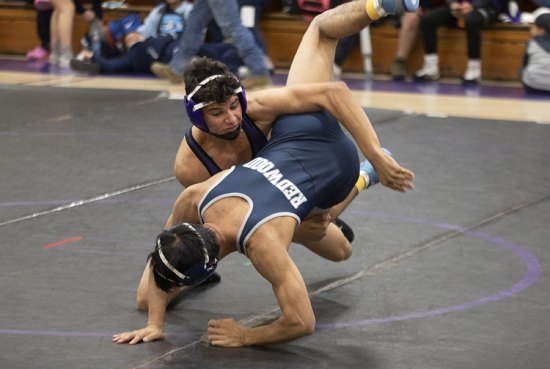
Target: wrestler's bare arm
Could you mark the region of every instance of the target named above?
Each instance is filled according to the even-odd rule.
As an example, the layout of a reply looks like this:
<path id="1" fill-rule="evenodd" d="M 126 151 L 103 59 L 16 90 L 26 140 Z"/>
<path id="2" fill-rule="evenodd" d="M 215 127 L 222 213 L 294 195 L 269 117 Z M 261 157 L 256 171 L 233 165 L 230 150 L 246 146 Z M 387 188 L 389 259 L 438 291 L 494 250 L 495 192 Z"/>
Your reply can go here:
<path id="1" fill-rule="evenodd" d="M 166 313 L 166 309 L 168 305 L 184 288 L 178 289 L 169 293 L 164 292 L 156 286 L 152 272 L 148 262 L 147 264 L 138 288 L 137 304 L 140 310 L 148 311 L 148 321 L 146 327 L 137 330 L 115 334 L 112 338 L 113 342 L 121 344 L 126 343 L 133 345 L 142 342 L 148 342 L 163 339 L 163 335 Z"/>
<path id="2" fill-rule="evenodd" d="M 165 229 L 169 229 L 175 225 L 184 222 L 195 223 L 199 223 L 198 204 L 205 192 L 217 181 L 220 176 L 224 175 L 226 171 L 222 171 L 203 182 L 197 183 L 186 188 L 178 197 L 173 207 L 172 212 L 165 226 Z"/>
<path id="3" fill-rule="evenodd" d="M 305 283 L 298 269 L 288 254 L 288 246 L 295 224 L 293 220 L 276 219 L 279 223 L 268 232 L 263 232 L 260 228 L 253 243 L 249 245 L 248 255 L 252 263 L 258 272 L 271 283 L 282 313 L 279 318 L 269 324 L 251 328 L 241 326 L 233 319 L 210 320 L 208 328 L 208 337 L 209 343 L 216 346 L 233 347 L 273 344 L 290 341 L 313 333 L 315 325 L 315 318 Z"/>
<path id="4" fill-rule="evenodd" d="M 178 149 L 174 163 L 174 172 L 176 177 L 183 187 L 187 187 L 206 180 L 211 176 L 209 172 L 190 149 L 184 136 Z"/>
<path id="5" fill-rule="evenodd" d="M 169 303 L 181 292 L 183 288 L 167 293 L 157 287 L 149 263 L 147 263 L 138 288 L 137 299 L 138 307 L 142 310 L 148 311 L 148 321 L 146 327 L 138 330 L 116 334 L 113 337 L 113 342 L 135 344 L 141 342 L 147 342 L 163 338 L 163 332 L 166 314 L 166 309 Z M 169 228 L 175 224 L 185 221 L 193 223 L 198 223 L 197 205 L 204 192 L 210 185 L 210 180 L 217 180 L 217 175 L 207 181 L 191 186 L 185 189 L 178 197 L 174 205 L 173 210 L 165 228 Z"/>

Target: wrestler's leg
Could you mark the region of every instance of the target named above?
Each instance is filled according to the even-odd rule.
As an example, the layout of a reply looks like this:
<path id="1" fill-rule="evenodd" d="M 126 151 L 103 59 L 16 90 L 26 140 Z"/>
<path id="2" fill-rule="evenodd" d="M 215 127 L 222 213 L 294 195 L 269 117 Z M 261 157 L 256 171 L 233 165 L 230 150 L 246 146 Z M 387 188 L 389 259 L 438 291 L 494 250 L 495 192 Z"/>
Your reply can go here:
<path id="1" fill-rule="evenodd" d="M 377 174 L 372 165 L 367 159 L 361 163 L 359 170 L 359 177 L 354 188 L 353 188 L 348 196 L 340 203 L 332 207 L 329 213 L 333 219 L 339 216 L 344 210 L 353 200 L 361 191 L 369 187 L 378 183 L 379 179 Z M 383 151 L 389 156 L 393 156 L 391 152 L 387 149 L 383 147 Z"/>
<path id="2" fill-rule="evenodd" d="M 293 60 L 288 76 L 287 85 L 328 81 L 333 80 L 333 65 L 336 46 L 338 39 L 359 32 L 373 21 L 388 14 L 401 13 L 405 11 L 415 11 L 418 7 L 419 0 L 358 0 L 345 3 L 324 12 L 313 19 L 304 35 Z"/>
<path id="3" fill-rule="evenodd" d="M 310 83 L 328 81 L 333 80 L 333 65 L 336 46 L 338 39 L 349 35 L 358 32 L 372 22 L 366 13 L 364 0 L 359 0 L 346 3 L 332 9 L 326 11 L 313 19 L 304 35 L 296 53 L 290 68 L 287 81 L 287 85 L 302 83 Z"/>
<path id="4" fill-rule="evenodd" d="M 322 218 L 317 215 L 304 220 L 295 233 L 293 241 L 301 244 L 317 254 L 329 260 L 336 261 L 346 260 L 351 254 L 351 243 L 353 239 L 353 232 L 350 226 L 344 225 L 348 228 L 346 231 L 336 224 L 327 222 L 331 219 L 335 220 L 347 207 L 361 191 L 379 182 L 379 178 L 373 167 L 367 159 L 361 163 L 359 170 L 359 179 L 346 198 L 341 202 L 330 209 L 328 218 Z M 320 239 L 313 239 L 320 233 L 319 229 L 325 229 L 326 226 L 326 235 Z M 386 154 L 392 155 L 389 150 L 383 148 Z M 306 221 L 312 223 L 306 227 Z M 346 223 L 340 220 L 340 223 Z"/>
<path id="5" fill-rule="evenodd" d="M 352 251 L 352 247 L 350 243 L 346 238 L 338 227 L 334 224 L 330 223 L 327 228 L 325 237 L 318 241 L 310 241 L 310 240 L 302 242 L 301 244 L 318 255 L 328 260 L 338 262 L 348 259 L 351 255 Z"/>

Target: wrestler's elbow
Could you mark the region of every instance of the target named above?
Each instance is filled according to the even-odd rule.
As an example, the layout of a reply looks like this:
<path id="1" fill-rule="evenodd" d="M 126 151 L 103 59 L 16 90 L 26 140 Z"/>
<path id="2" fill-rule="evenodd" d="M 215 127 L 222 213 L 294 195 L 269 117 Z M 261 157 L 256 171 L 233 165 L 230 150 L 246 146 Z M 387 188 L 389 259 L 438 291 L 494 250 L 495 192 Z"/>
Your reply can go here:
<path id="1" fill-rule="evenodd" d="M 299 333 L 300 331 L 300 337 L 308 336 L 314 333 L 315 329 L 316 322 L 314 317 L 310 318 L 312 319 L 303 320 L 301 323 Z"/>
<path id="2" fill-rule="evenodd" d="M 188 184 L 186 180 L 186 176 L 185 174 L 186 168 L 183 164 L 178 161 L 176 161 L 173 168 L 175 176 L 182 186 L 187 187 Z"/>
<path id="3" fill-rule="evenodd" d="M 344 100 L 345 101 L 350 98 L 348 95 L 351 92 L 345 82 L 341 81 L 333 81 L 328 86 L 325 91 L 330 106 L 340 106 Z"/>
<path id="4" fill-rule="evenodd" d="M 138 293 L 136 297 L 136 306 L 139 311 L 148 311 L 148 299 L 142 294 L 138 292 Z"/>
<path id="5" fill-rule="evenodd" d="M 303 316 L 295 316 L 292 318 L 286 317 L 284 324 L 288 327 L 287 331 L 291 332 L 291 338 L 295 339 L 311 335 L 315 330 L 316 321 L 315 320 L 315 316 L 312 314 L 306 314 Z"/>
<path id="6" fill-rule="evenodd" d="M 341 95 L 343 91 L 344 92 L 349 91 L 349 87 L 347 85 L 344 81 L 339 80 L 337 81 L 332 81 L 328 90 L 331 93 L 337 95 Z"/>

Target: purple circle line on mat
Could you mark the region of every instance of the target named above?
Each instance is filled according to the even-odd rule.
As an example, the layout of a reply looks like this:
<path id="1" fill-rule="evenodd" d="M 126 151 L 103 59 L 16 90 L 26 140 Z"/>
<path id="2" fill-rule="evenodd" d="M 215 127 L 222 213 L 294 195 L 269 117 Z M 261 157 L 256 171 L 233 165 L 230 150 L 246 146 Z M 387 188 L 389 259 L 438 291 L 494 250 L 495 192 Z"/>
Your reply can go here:
<path id="1" fill-rule="evenodd" d="M 512 252 L 522 259 L 527 269 L 521 280 L 520 280 L 511 287 L 494 294 L 475 300 L 456 305 L 425 311 L 411 313 L 403 315 L 337 323 L 317 324 L 316 329 L 321 330 L 350 328 L 354 328 L 369 325 L 409 320 L 440 315 L 453 312 L 462 311 L 473 308 L 510 297 L 527 288 L 537 281 L 541 272 L 541 267 L 536 257 L 523 247 L 503 239 L 495 237 L 483 232 L 469 230 L 455 225 L 447 224 L 438 224 L 425 221 L 415 218 L 403 218 L 392 216 L 383 215 L 378 213 L 369 213 L 369 215 L 389 218 L 414 223 L 434 226 L 439 228 L 450 229 L 469 236 L 485 240 L 489 242 L 500 246 L 507 250 Z M 43 330 L 0 329 L 0 334 L 71 337 L 99 337 L 112 336 L 113 332 L 90 332 Z M 168 336 L 185 336 L 191 333 L 180 334 L 171 332 L 166 334 Z"/>
<path id="2" fill-rule="evenodd" d="M 332 329 L 353 328 L 370 325 L 377 324 L 409 320 L 440 315 L 453 312 L 462 311 L 511 297 L 530 286 L 538 280 L 541 272 L 541 266 L 536 257 L 526 249 L 521 246 L 500 238 L 492 236 L 483 232 L 468 230 L 462 227 L 449 224 L 439 224 L 431 223 L 414 218 L 400 218 L 391 216 L 394 219 L 405 220 L 412 223 L 431 225 L 441 228 L 451 229 L 463 234 L 476 238 L 482 239 L 491 243 L 501 246 L 505 249 L 512 252 L 522 259 L 527 269 L 521 280 L 520 280 L 512 286 L 497 293 L 475 300 L 456 305 L 449 306 L 425 311 L 411 313 L 403 315 L 336 323 L 317 324 L 316 329 Z M 373 212 L 368 214 L 375 215 Z"/>

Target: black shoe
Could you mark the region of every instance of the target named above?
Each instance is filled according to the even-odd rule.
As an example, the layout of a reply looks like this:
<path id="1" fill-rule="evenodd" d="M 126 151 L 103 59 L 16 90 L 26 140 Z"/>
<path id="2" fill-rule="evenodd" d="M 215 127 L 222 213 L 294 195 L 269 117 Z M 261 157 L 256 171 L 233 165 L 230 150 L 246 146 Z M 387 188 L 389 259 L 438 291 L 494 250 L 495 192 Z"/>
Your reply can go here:
<path id="1" fill-rule="evenodd" d="M 391 68 L 391 72 L 392 78 L 395 81 L 404 81 L 406 76 L 406 65 L 404 60 L 400 60 L 396 59 L 393 63 Z"/>
<path id="2" fill-rule="evenodd" d="M 463 86 L 468 87 L 473 87 L 479 85 L 479 80 L 477 79 L 466 79 L 462 78 L 461 82 Z"/>
<path id="3" fill-rule="evenodd" d="M 341 219 L 340 218 L 336 218 L 333 222 L 342 232 L 346 238 L 350 243 L 352 243 L 354 239 L 354 233 L 351 227 Z"/>
<path id="4" fill-rule="evenodd" d="M 91 61 L 85 61 L 76 59 L 72 59 L 70 62 L 70 66 L 72 70 L 79 72 L 89 73 L 94 74 L 98 74 L 100 73 L 100 69 L 99 65 Z"/>
<path id="5" fill-rule="evenodd" d="M 221 276 L 217 273 L 215 272 L 205 280 L 199 284 L 199 286 L 203 286 L 215 283 L 219 283 L 221 280 Z"/>

